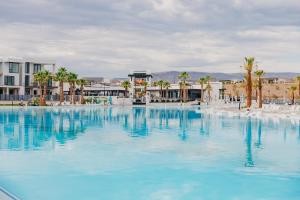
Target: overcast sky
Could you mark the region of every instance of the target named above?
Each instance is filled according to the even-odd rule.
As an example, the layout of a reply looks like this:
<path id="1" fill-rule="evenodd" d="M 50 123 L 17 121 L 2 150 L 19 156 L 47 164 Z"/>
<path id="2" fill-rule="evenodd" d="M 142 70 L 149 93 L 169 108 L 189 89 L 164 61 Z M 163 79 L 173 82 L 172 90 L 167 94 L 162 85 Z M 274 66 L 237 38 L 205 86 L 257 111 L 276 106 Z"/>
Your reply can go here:
<path id="1" fill-rule="evenodd" d="M 25 57 L 44 58 L 54 60 L 58 66 L 65 66 L 81 75 L 105 76 L 110 77 L 125 77 L 130 70 L 145 69 L 154 72 L 172 70 L 185 71 L 240 72 L 244 56 L 255 56 L 260 67 L 267 71 L 283 71 L 300 72 L 300 0 L 0 0 L 0 57 Z"/>

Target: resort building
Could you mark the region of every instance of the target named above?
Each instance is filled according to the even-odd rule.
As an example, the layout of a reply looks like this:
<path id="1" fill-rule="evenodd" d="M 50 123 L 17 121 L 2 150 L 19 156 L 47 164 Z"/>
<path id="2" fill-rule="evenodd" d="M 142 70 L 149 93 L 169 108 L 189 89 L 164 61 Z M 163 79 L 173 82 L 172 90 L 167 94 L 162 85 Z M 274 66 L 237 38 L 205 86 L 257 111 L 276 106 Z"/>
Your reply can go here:
<path id="1" fill-rule="evenodd" d="M 150 72 L 148 71 L 133 71 L 128 75 L 131 87 L 130 86 L 129 92 L 130 96 L 133 100 L 133 103 L 136 104 L 146 104 L 146 102 L 149 102 L 149 92 L 147 92 L 146 88 L 151 85 L 152 81 L 152 76 Z"/>
<path id="2" fill-rule="evenodd" d="M 55 64 L 51 62 L 39 61 L 30 59 L 12 58 L 8 58 L 4 59 L 0 59 L 0 95 L 38 95 L 38 85 L 34 81 L 34 74 L 44 69 L 48 69 L 52 72 L 55 72 Z M 48 86 L 49 90 L 48 93 L 52 95 L 52 90 L 55 88 L 50 80 Z"/>
<path id="3" fill-rule="evenodd" d="M 152 74 L 147 71 L 132 71 L 128 76 L 128 80 L 131 86 L 128 90 L 129 94 L 129 99 L 131 99 L 133 104 L 144 104 L 160 102 L 179 102 L 183 99 L 180 95 L 181 89 L 178 83 L 170 84 L 170 87 L 161 89 L 159 86 L 154 86 L 152 80 Z M 106 97 L 110 96 L 118 98 L 121 97 L 125 97 L 125 89 L 121 85 L 122 81 L 127 79 L 115 79 L 107 80 L 103 78 L 102 80 L 97 82 L 91 79 L 88 80 L 89 84 L 84 87 L 84 96 L 89 97 Z M 210 83 L 211 89 L 209 92 L 205 89 L 208 85 L 204 84 L 203 89 L 204 100 L 216 100 L 224 98 L 224 92 L 223 83 L 215 81 Z M 193 101 L 201 99 L 201 87 L 198 83 L 190 81 L 186 87 L 187 95 L 187 101 Z M 66 95 L 70 94 L 69 93 L 69 87 L 66 82 L 64 90 Z M 75 94 L 79 95 L 81 93 L 78 87 Z"/>

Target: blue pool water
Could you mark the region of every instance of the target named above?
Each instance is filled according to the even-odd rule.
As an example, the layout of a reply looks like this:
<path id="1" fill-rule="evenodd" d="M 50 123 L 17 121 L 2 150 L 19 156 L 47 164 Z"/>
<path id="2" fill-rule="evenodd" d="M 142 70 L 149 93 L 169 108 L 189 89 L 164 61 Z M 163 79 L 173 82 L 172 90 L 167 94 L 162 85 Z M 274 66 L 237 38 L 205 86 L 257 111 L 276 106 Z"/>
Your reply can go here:
<path id="1" fill-rule="evenodd" d="M 28 108 L 0 109 L 0 186 L 22 199 L 27 200 L 107 200 L 169 200 L 186 199 L 208 200 L 231 199 L 235 200 L 272 199 L 300 200 L 300 128 L 299 123 L 294 124 L 287 121 L 275 122 L 267 119 L 261 120 L 255 119 L 202 114 L 196 111 L 196 107 L 185 108 L 101 107 L 95 108 L 85 107 L 75 108 Z"/>

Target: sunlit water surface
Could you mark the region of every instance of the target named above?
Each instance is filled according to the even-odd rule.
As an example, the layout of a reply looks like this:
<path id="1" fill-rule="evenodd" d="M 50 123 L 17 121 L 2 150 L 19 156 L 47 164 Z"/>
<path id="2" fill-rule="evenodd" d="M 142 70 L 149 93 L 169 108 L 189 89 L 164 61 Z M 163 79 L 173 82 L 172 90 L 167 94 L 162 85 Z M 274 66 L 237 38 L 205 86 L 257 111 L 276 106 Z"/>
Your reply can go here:
<path id="1" fill-rule="evenodd" d="M 300 200 L 300 130 L 299 123 L 293 124 L 288 121 L 273 122 L 267 119 L 261 120 L 245 118 L 200 114 L 197 107 L 181 108 L 107 107 L 81 107 L 73 108 L 28 108 L 0 109 L 0 185 L 23 200 L 92 200 L 96 199 L 111 200 L 115 199 L 134 200 L 219 199 L 273 199 Z"/>

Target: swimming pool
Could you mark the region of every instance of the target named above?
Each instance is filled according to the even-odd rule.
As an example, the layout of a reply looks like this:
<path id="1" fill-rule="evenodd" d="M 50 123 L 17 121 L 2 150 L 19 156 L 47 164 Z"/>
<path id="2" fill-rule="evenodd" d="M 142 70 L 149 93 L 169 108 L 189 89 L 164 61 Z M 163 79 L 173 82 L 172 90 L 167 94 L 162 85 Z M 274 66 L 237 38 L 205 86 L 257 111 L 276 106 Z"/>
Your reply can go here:
<path id="1" fill-rule="evenodd" d="M 196 113 L 197 107 L 180 108 L 108 107 L 70 107 L 66 108 L 6 108 L 0 109 L 0 185 L 21 199 L 28 200 L 51 200 L 70 199 L 74 200 L 115 199 L 135 200 L 202 199 L 283 199 L 295 200 L 300 198 L 300 128 L 299 123 L 293 124 L 288 121 L 281 121 L 277 123 L 267 119 L 262 120 L 247 118 L 221 116 Z"/>

